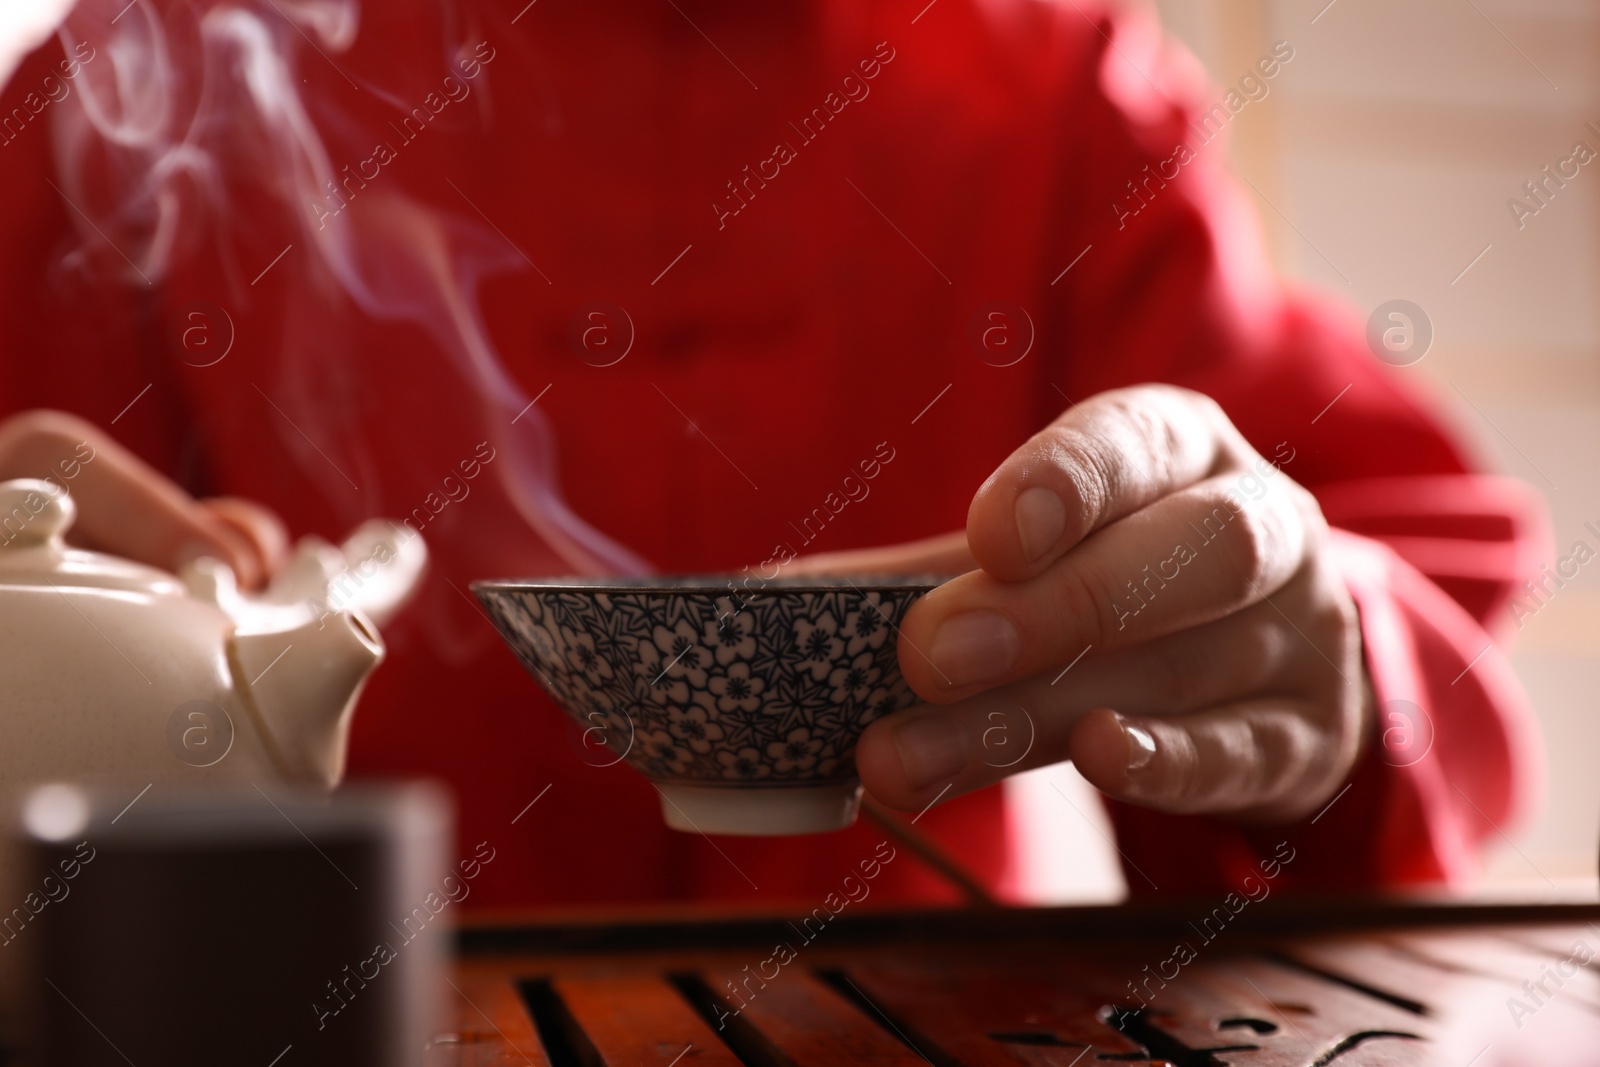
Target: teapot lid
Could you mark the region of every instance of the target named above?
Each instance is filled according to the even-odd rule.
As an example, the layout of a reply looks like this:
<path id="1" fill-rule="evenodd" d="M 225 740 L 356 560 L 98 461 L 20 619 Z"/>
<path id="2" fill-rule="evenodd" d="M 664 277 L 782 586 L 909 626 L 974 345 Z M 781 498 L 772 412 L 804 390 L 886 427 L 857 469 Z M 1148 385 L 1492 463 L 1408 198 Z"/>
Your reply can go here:
<path id="1" fill-rule="evenodd" d="M 53 586 L 59 589 L 99 588 L 161 594 L 183 594 L 186 588 L 170 573 L 112 555 L 67 547 L 63 538 L 76 516 L 76 507 L 69 493 L 53 482 L 31 479 L 0 481 L 0 586 Z"/>

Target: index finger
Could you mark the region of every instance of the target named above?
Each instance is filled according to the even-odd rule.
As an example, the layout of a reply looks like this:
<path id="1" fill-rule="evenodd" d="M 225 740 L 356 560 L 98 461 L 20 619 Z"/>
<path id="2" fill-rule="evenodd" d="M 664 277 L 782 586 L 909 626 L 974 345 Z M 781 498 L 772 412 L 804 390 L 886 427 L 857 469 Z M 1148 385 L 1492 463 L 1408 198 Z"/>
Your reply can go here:
<path id="1" fill-rule="evenodd" d="M 1097 532 L 1034 579 L 1005 583 L 982 571 L 962 575 L 929 592 L 907 611 L 900 628 L 900 662 L 907 681 L 925 700 L 942 704 L 1064 664 L 1090 646 L 1100 652 L 1137 645 L 1233 614 L 1277 591 L 1313 559 L 1326 525 L 1308 491 L 1285 480 L 1257 499 L 1245 500 L 1234 486 L 1239 476 L 1231 471 L 1178 491 Z"/>
<path id="2" fill-rule="evenodd" d="M 1095 531 L 1207 477 L 1244 463 L 1248 448 L 1216 403 L 1202 394 L 1172 386 L 1146 385 L 1105 392 L 1074 406 L 1012 454 L 978 490 L 968 512 L 967 539 L 973 556 L 984 571 L 1003 582 L 1034 577 Z"/>
<path id="3" fill-rule="evenodd" d="M 827 576 L 845 574 L 929 574 L 964 573 L 973 569 L 975 564 L 967 545 L 965 531 L 957 531 L 909 543 L 839 551 L 801 556 L 780 567 L 783 576 Z"/>
<path id="4" fill-rule="evenodd" d="M 129 450 L 88 422 L 62 412 L 36 411 L 17 415 L 0 425 L 0 478 L 60 476 L 80 507 L 73 534 L 88 547 L 173 570 L 196 555 L 214 555 L 231 566 L 243 587 L 254 588 L 266 578 L 266 565 L 246 538 Z M 72 475 L 62 475 L 64 461 L 72 460 Z"/>

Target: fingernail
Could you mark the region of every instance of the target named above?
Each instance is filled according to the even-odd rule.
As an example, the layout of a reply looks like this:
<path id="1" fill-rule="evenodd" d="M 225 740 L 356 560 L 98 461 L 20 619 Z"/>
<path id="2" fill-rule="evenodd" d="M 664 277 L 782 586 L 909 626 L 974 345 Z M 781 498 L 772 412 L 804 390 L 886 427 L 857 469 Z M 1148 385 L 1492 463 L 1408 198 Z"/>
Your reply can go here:
<path id="1" fill-rule="evenodd" d="M 1128 721 L 1119 716 L 1119 722 L 1127 739 L 1129 752 L 1127 766 L 1129 772 L 1138 771 L 1151 763 L 1156 754 L 1156 744 L 1153 735 L 1147 730 Z"/>
<path id="2" fill-rule="evenodd" d="M 1015 517 L 1021 547 L 1025 558 L 1030 562 L 1040 559 L 1059 542 L 1066 525 L 1066 509 L 1058 494 L 1046 487 L 1034 487 L 1026 490 L 1018 496 L 1015 505 Z"/>
<path id="3" fill-rule="evenodd" d="M 1016 629 L 1006 617 L 991 611 L 974 611 L 953 616 L 939 627 L 931 647 L 931 660 L 947 687 L 959 687 L 974 684 L 1003 675 L 1015 660 L 1020 649 L 1020 639 Z"/>
<path id="4" fill-rule="evenodd" d="M 960 725 L 943 712 L 929 712 L 906 722 L 895 731 L 895 741 L 908 784 L 914 789 L 920 789 L 937 783 L 950 781 L 966 767 L 969 755 L 966 734 Z"/>

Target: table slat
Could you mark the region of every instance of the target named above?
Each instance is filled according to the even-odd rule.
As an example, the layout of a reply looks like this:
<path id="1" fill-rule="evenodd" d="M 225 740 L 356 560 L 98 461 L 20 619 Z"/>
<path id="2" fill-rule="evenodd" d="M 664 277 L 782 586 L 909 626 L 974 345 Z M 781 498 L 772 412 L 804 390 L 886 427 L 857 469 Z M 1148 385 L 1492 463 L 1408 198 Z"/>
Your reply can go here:
<path id="1" fill-rule="evenodd" d="M 449 994 L 454 1029 L 433 1039 L 425 1057 L 428 1067 L 496 1067 L 513 1064 L 550 1067 L 532 1019 L 510 973 L 501 968 L 459 964 L 456 969 Z"/>
<path id="2" fill-rule="evenodd" d="M 743 996 L 728 992 L 728 981 L 744 991 L 752 952 L 711 930 L 700 948 L 602 953 L 532 951 L 457 960 L 455 1029 L 434 1041 L 427 1067 L 549 1067 L 546 1051 L 560 1067 L 806 1067 L 834 1063 L 914 1067 L 924 1058 L 934 1067 L 1090 1067 L 1118 1062 L 1247 1067 L 1410 1067 L 1425 1062 L 1462 1067 L 1545 1067 L 1554 1063 L 1600 1064 L 1600 960 L 1573 967 L 1575 944 L 1600 946 L 1600 927 L 1577 921 L 1490 922 L 1479 916 L 1470 925 L 1422 924 L 1335 933 L 1332 929 L 1208 941 L 1168 979 L 1176 951 L 1164 937 L 1008 937 L 984 942 L 898 937 L 808 956 Z M 1551 988 L 1536 997 L 1530 991 L 1542 977 Z"/>
<path id="3" fill-rule="evenodd" d="M 1306 939 L 1288 946 L 1284 952 L 1307 964 L 1428 1005 L 1436 1063 L 1466 1063 L 1483 1054 L 1474 1067 L 1540 1067 L 1549 1063 L 1600 1064 L 1600 1056 L 1577 1056 L 1578 1049 L 1593 1046 L 1593 1037 L 1600 1029 L 1592 1009 L 1574 999 L 1559 996 L 1536 1005 L 1506 978 L 1482 968 L 1442 966 L 1439 954 L 1411 954 L 1385 938 Z"/>
<path id="4" fill-rule="evenodd" d="M 740 1062 L 675 987 L 656 974 L 631 973 L 605 977 L 557 977 L 552 986 L 607 1067 L 665 1067 L 679 1061 L 686 1067 L 741 1067 Z"/>
<path id="5" fill-rule="evenodd" d="M 1191 1051 L 1252 1045 L 1256 1048 L 1215 1053 L 1217 1061 L 1235 1067 L 1299 1067 L 1336 1058 L 1343 1065 L 1357 1050 L 1374 1062 L 1413 1065 L 1427 1062 L 1425 1038 L 1434 1030 L 1428 1019 L 1332 982 L 1247 954 L 1191 963 L 1149 1003 L 1151 1024 Z"/>
<path id="6" fill-rule="evenodd" d="M 868 1010 L 849 1001 L 836 990 L 802 969 L 790 967 L 755 992 L 738 1015 L 799 1067 L 826 1067 L 846 1063 L 877 1067 L 925 1067 L 925 1061 L 864 1012 Z M 731 967 L 704 976 L 714 991 L 724 991 L 729 981 L 738 989 L 748 975 Z"/>
<path id="7" fill-rule="evenodd" d="M 1436 932 L 1393 933 L 1382 940 L 1403 952 L 1448 969 L 1477 974 L 1507 986 L 1511 991 L 1530 998 L 1535 994 L 1523 988 L 1525 983 L 1545 982 L 1544 990 L 1583 1007 L 1600 1017 L 1600 975 L 1572 958 L 1575 941 L 1568 941 L 1565 946 L 1546 948 L 1517 941 L 1489 931 L 1462 931 L 1443 934 Z M 1596 953 L 1597 939 L 1592 936 L 1587 941 L 1590 954 Z M 1558 969 L 1563 963 L 1571 973 L 1563 976 Z"/>
<path id="8" fill-rule="evenodd" d="M 952 966 L 936 970 L 908 963 L 853 967 L 844 973 L 873 1007 L 895 1020 L 915 1045 L 937 1065 L 942 1051 L 946 1060 L 976 1067 L 1014 1067 L 1021 1057 L 1033 1062 L 1069 1061 L 1089 1046 L 1093 1051 L 1085 1059 L 1141 1053 L 1144 1049 L 1103 1019 L 1104 1010 L 1127 999 L 1107 982 L 1067 988 L 1038 978 L 1031 970 L 976 969 L 970 966 Z M 1082 969 L 1063 963 L 1082 977 Z"/>

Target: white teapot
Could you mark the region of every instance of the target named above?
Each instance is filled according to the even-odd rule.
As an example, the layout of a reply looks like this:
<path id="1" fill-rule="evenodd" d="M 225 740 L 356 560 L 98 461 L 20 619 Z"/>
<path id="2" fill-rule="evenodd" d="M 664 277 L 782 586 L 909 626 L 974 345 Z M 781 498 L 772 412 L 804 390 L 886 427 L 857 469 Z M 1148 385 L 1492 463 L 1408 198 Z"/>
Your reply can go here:
<path id="1" fill-rule="evenodd" d="M 415 532 L 382 519 L 365 524 L 338 549 L 315 538 L 300 542 L 290 563 L 259 596 L 240 594 L 230 568 L 214 559 L 196 560 L 178 575 L 116 557 L 69 547 L 62 538 L 76 515 L 71 496 L 47 481 L 0 481 L 0 750 L 0 786 L 59 780 L 137 783 L 210 780 L 287 781 L 332 788 L 343 775 L 349 723 L 359 690 L 384 653 L 376 628 L 399 608 L 426 566 L 426 548 Z"/>

